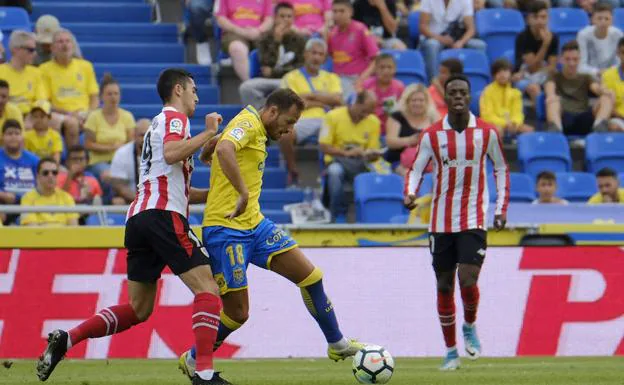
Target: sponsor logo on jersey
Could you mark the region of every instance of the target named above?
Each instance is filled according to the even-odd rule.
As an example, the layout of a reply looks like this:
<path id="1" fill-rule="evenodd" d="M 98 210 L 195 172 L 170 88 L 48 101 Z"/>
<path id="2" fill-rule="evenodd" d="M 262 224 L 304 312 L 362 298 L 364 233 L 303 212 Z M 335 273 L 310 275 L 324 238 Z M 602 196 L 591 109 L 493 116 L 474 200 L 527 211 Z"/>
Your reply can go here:
<path id="1" fill-rule="evenodd" d="M 183 125 L 182 121 L 179 119 L 175 118 L 170 121 L 169 130 L 172 133 L 180 134 L 182 133 Z"/>
<path id="2" fill-rule="evenodd" d="M 234 127 L 229 133 L 230 136 L 238 141 L 240 141 L 243 137 L 245 133 L 245 132 L 242 128 L 238 127 Z"/>
<path id="3" fill-rule="evenodd" d="M 442 162 L 445 167 L 462 167 L 477 166 L 479 165 L 479 161 L 478 159 L 466 160 L 458 160 L 456 159 L 452 160 L 448 158 L 444 158 L 443 157 Z"/>

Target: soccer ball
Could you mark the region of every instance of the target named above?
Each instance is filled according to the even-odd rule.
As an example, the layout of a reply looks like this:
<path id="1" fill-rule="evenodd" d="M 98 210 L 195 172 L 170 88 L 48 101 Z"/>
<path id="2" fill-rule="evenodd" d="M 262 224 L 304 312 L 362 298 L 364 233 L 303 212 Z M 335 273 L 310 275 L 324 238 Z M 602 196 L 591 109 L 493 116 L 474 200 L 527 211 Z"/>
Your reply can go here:
<path id="1" fill-rule="evenodd" d="M 390 353 L 381 346 L 372 345 L 368 345 L 357 352 L 353 358 L 352 369 L 355 377 L 359 383 L 368 384 L 385 384 L 391 379 L 394 369 L 394 361 Z"/>

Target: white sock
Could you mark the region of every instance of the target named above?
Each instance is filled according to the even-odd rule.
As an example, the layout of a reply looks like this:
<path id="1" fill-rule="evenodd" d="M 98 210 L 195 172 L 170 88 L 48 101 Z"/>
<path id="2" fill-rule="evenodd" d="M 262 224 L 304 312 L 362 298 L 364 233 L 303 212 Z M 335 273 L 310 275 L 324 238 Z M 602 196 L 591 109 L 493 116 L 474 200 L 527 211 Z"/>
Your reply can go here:
<path id="1" fill-rule="evenodd" d="M 69 350 L 72 346 L 72 344 L 70 336 L 68 334 L 67 343 L 67 350 Z"/>
<path id="2" fill-rule="evenodd" d="M 455 346 L 451 347 L 449 347 L 447 348 L 447 352 L 450 353 L 457 350 L 457 347 Z"/>
<path id="3" fill-rule="evenodd" d="M 346 338 L 343 337 L 342 339 L 338 341 L 333 343 L 329 343 L 329 346 L 334 349 L 340 351 L 347 349 L 349 346 L 349 344 Z"/>
<path id="4" fill-rule="evenodd" d="M 199 376 L 201 379 L 206 380 L 210 380 L 213 378 L 214 370 L 210 369 L 205 369 L 207 370 L 197 371 L 194 373 Z"/>

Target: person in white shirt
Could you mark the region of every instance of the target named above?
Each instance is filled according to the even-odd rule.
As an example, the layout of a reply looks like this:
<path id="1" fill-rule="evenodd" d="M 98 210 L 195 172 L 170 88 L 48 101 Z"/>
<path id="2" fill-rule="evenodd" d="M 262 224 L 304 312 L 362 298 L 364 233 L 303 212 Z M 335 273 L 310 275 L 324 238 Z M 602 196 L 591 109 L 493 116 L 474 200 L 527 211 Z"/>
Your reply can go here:
<path id="1" fill-rule="evenodd" d="M 114 193 L 112 203 L 116 205 L 125 205 L 131 203 L 134 199 L 136 194 L 137 176 L 140 162 L 139 158 L 143 144 L 145 133 L 149 130 L 151 123 L 149 119 L 140 119 L 137 123 L 134 132 L 135 137 L 134 140 L 117 149 L 113 157 L 110 170 L 112 180 L 111 181 Z"/>
<path id="2" fill-rule="evenodd" d="M 474 9 L 472 0 L 422 0 L 420 8 L 420 27 L 422 50 L 429 78 L 435 77 L 436 73 L 439 52 L 447 48 L 468 48 L 486 50 L 486 44 L 481 40 L 475 39 L 476 31 L 474 20 Z"/>
<path id="3" fill-rule="evenodd" d="M 584 28 L 579 31 L 577 35 L 580 51 L 580 61 L 579 72 L 589 74 L 595 77 L 599 77 L 603 71 L 611 67 L 619 64 L 619 60 L 617 56 L 617 46 L 618 42 L 624 35 L 622 31 L 616 27 L 612 26 L 613 22 L 613 9 L 611 4 L 599 2 L 594 7 L 594 12 L 592 16 L 592 25 Z"/>

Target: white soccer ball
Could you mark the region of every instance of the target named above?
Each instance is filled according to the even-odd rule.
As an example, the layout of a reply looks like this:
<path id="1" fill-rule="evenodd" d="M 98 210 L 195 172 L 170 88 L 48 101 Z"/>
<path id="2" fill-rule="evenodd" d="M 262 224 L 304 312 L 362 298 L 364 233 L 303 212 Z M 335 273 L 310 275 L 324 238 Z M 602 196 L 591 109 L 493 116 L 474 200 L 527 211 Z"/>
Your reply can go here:
<path id="1" fill-rule="evenodd" d="M 353 373 L 358 382 L 364 384 L 386 384 L 391 378 L 394 371 L 394 360 L 390 353 L 381 346 L 371 345 L 367 345 L 355 354 L 352 365 Z"/>

